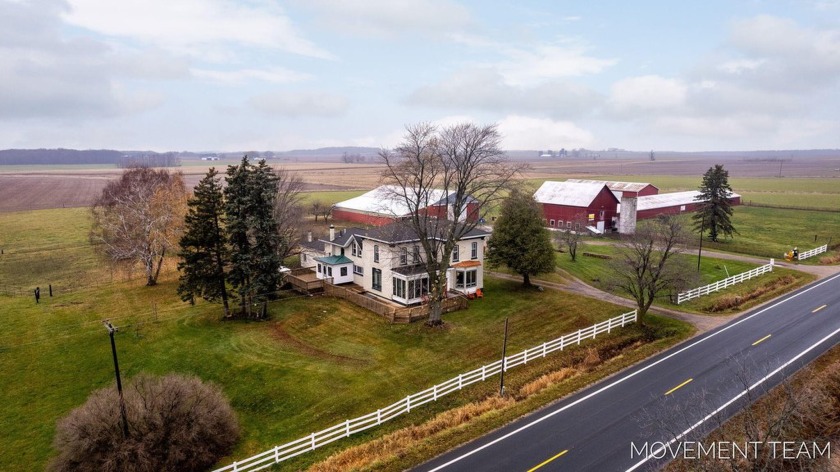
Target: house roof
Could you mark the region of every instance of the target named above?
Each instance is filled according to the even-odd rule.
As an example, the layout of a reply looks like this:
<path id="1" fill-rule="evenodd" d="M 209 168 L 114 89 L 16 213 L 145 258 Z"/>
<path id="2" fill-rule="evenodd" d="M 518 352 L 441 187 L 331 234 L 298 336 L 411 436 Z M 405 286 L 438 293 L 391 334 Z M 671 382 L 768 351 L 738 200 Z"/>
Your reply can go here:
<path id="1" fill-rule="evenodd" d="M 333 255 L 335 256 L 321 257 L 315 258 L 315 260 L 323 263 L 329 265 L 333 265 L 352 264 L 353 262 L 352 260 L 343 255 Z"/>
<path id="2" fill-rule="evenodd" d="M 676 192 L 645 196 L 638 197 L 637 202 L 637 211 L 649 210 L 691 204 L 696 203 L 700 200 L 696 198 L 702 194 L 698 191 L 685 191 L 683 192 Z M 735 193 L 730 193 L 729 198 L 735 198 L 741 196 Z"/>
<path id="3" fill-rule="evenodd" d="M 382 215 L 390 217 L 398 217 L 408 215 L 410 211 L 403 196 L 405 191 L 402 187 L 395 185 L 383 185 L 357 197 L 337 203 L 334 208 Z M 426 201 L 427 205 L 421 205 L 421 208 L 449 203 L 453 200 L 456 192 L 452 191 L 447 192 L 441 189 L 430 189 L 421 198 Z M 413 200 L 417 197 L 413 194 L 408 197 Z M 471 197 L 467 197 L 467 202 L 474 201 Z"/>
<path id="4" fill-rule="evenodd" d="M 453 264 L 452 265 L 453 268 L 465 268 L 476 267 L 481 266 L 481 262 L 480 262 L 476 260 L 467 260 L 469 261 L 464 261 Z"/>
<path id="5" fill-rule="evenodd" d="M 375 240 L 391 244 L 419 241 L 417 234 L 411 226 L 403 222 L 398 221 L 380 227 L 374 228 L 359 236 L 363 238 Z M 490 232 L 477 227 L 463 234 L 461 240 L 485 237 L 490 236 Z"/>
<path id="6" fill-rule="evenodd" d="M 325 243 L 330 243 L 342 247 L 346 247 L 355 235 L 366 233 L 364 232 L 368 231 L 362 228 L 354 227 L 350 227 L 336 232 L 335 240 L 330 241 L 327 239 L 320 239 L 321 246 Z"/>
<path id="7" fill-rule="evenodd" d="M 324 246 L 323 241 L 317 240 L 311 241 L 299 241 L 299 245 L 303 248 L 322 253 L 324 252 Z"/>
<path id="8" fill-rule="evenodd" d="M 593 181 L 588 183 L 578 182 L 568 182 L 546 181 L 542 185 L 534 194 L 534 198 L 536 202 L 587 208 L 598 195 L 606 186 L 605 182 Z"/>

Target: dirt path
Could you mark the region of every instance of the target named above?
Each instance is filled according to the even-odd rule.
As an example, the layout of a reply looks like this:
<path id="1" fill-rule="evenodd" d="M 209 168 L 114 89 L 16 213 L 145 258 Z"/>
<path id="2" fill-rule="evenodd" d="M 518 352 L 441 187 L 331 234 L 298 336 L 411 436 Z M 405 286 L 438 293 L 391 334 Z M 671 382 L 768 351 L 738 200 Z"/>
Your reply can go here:
<path id="1" fill-rule="evenodd" d="M 586 284 L 566 273 L 567 280 L 562 283 L 550 282 L 531 278 L 533 284 L 556 290 L 560 290 L 606 301 L 633 309 L 637 308 L 635 301 L 606 292 Z M 726 323 L 740 314 L 722 316 L 707 316 L 683 312 L 666 308 L 653 307 L 649 310 L 654 313 L 685 321 L 696 327 L 698 335 Z M 492 271 L 491 276 L 509 280 L 521 281 L 521 277 Z"/>
<path id="2" fill-rule="evenodd" d="M 601 290 L 585 283 L 569 274 L 564 272 L 564 279 L 563 283 L 551 282 L 532 278 L 532 283 L 547 288 L 564 291 L 599 299 L 630 308 L 637 308 L 634 300 L 618 296 Z M 722 325 L 743 314 L 743 312 L 724 316 L 701 315 L 660 307 L 652 307 L 649 311 L 691 323 L 697 330 L 698 335 Z M 822 266 L 802 265 L 776 260 L 775 265 L 812 274 L 819 280 L 835 274 L 840 273 L 840 266 Z M 749 262 L 762 265 L 768 263 L 767 259 L 757 257 L 712 251 L 706 251 L 712 256 L 716 258 Z M 521 281 L 521 277 L 492 271 L 491 275 L 504 279 Z M 752 310 L 773 301 L 771 300 L 750 308 Z"/>

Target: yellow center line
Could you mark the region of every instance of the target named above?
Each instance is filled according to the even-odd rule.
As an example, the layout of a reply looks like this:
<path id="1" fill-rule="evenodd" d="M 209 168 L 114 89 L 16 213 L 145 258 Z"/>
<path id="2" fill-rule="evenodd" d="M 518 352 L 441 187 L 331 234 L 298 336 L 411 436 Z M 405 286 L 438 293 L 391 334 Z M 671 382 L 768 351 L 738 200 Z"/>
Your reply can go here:
<path id="1" fill-rule="evenodd" d="M 563 450 L 563 451 L 550 458 L 534 467 L 528 470 L 527 472 L 532 472 L 544 466 L 554 460 L 562 456 L 568 452 L 568 450 Z"/>
<path id="2" fill-rule="evenodd" d="M 827 307 L 825 304 L 813 310 L 812 313 L 815 313 Z"/>
<path id="3" fill-rule="evenodd" d="M 768 335 L 752 343 L 752 346 L 754 346 L 764 341 L 772 336 L 773 335 L 769 334 Z"/>
<path id="4" fill-rule="evenodd" d="M 669 390 L 664 395 L 668 395 L 672 393 L 678 389 L 693 381 L 693 378 L 689 378 L 689 379 Z"/>

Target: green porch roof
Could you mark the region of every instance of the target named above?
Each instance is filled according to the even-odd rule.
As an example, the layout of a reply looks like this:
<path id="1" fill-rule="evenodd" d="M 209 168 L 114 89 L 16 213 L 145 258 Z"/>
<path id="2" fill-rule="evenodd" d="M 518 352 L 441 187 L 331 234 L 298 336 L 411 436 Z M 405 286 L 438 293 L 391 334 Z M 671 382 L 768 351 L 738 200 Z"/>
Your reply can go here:
<path id="1" fill-rule="evenodd" d="M 343 255 L 334 256 L 336 255 L 332 256 L 315 258 L 316 261 L 321 262 L 328 265 L 333 265 L 352 264 L 354 261 Z"/>

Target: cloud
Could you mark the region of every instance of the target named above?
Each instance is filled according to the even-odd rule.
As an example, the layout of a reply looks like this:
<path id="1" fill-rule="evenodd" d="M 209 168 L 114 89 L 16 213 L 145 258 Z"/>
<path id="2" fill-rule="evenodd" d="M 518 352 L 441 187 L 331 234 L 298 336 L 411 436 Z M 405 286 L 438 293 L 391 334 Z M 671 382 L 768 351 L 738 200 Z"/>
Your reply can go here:
<path id="1" fill-rule="evenodd" d="M 499 129 L 503 136 L 503 142 L 506 149 L 520 150 L 592 147 L 595 143 L 593 135 L 588 131 L 579 127 L 570 121 L 556 121 L 548 119 L 530 117 L 518 115 L 511 115 L 506 117 L 499 122 Z"/>
<path id="2" fill-rule="evenodd" d="M 494 65 L 510 85 L 528 85 L 551 79 L 574 77 L 597 74 L 617 63 L 616 59 L 606 59 L 594 57 L 588 54 L 588 47 L 581 41 L 566 39 L 552 44 L 541 44 L 515 48 L 507 47 L 503 49 L 507 58 Z"/>
<path id="3" fill-rule="evenodd" d="M 568 81 L 549 81 L 530 87 L 518 87 L 506 83 L 500 73 L 492 69 L 461 70 L 437 84 L 421 87 L 413 91 L 406 99 L 407 104 L 441 108 L 488 110 L 486 111 L 527 113 L 535 112 L 552 116 L 569 118 L 588 114 L 601 103 L 601 97 L 591 89 Z"/>
<path id="4" fill-rule="evenodd" d="M 618 116 L 631 117 L 646 113 L 674 110 L 685 105 L 688 88 L 681 80 L 666 78 L 654 75 L 630 77 L 615 82 L 611 87 L 609 99 L 610 111 Z"/>
<path id="5" fill-rule="evenodd" d="M 228 85 L 238 85 L 248 81 L 255 80 L 274 83 L 290 83 L 303 81 L 312 78 L 309 74 L 302 73 L 283 68 L 275 67 L 277 68 L 259 69 L 221 70 L 214 70 L 198 68 L 191 69 L 192 74 L 196 77 Z"/>
<path id="6" fill-rule="evenodd" d="M 343 96 L 334 94 L 318 92 L 292 92 L 282 91 L 262 94 L 252 97 L 248 100 L 248 104 L 251 108 L 267 115 L 289 117 L 336 117 L 344 114 L 349 107 L 349 101 Z"/>
<path id="7" fill-rule="evenodd" d="M 66 21 L 71 24 L 112 37 L 128 38 L 132 40 L 156 45 L 160 48 L 193 55 L 200 55 L 218 48 L 220 44 L 251 46 L 280 50 L 299 55 L 324 59 L 332 59 L 333 55 L 305 38 L 300 34 L 281 8 L 273 3 L 259 1 L 246 4 L 229 0 L 118 0 L 68 0 L 72 8 L 65 15 Z"/>
<path id="8" fill-rule="evenodd" d="M 0 70 L 0 119 L 66 118 L 79 119 L 116 116 L 146 110 L 161 103 L 160 96 L 140 89 L 119 86 L 115 80 L 118 76 L 140 78 L 156 75 L 179 75 L 179 66 L 165 58 L 155 58 L 153 54 L 139 55 L 130 53 L 118 58 L 110 46 L 94 39 L 82 37 L 63 38 L 60 16 L 67 8 L 63 2 L 46 0 L 39 2 L 0 2 L 0 62 L 3 66 Z M 155 63 L 162 66 L 141 72 L 135 67 Z"/>
<path id="9" fill-rule="evenodd" d="M 427 35 L 433 35 L 443 32 L 453 32 L 467 28 L 471 22 L 471 15 L 463 5 L 447 0 L 369 0 L 361 2 L 352 2 L 337 0 L 307 0 L 304 5 L 316 10 L 325 26 L 334 31 L 364 36 L 377 36 L 392 37 L 408 32 L 415 33 L 420 32 Z"/>

